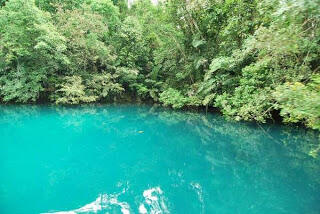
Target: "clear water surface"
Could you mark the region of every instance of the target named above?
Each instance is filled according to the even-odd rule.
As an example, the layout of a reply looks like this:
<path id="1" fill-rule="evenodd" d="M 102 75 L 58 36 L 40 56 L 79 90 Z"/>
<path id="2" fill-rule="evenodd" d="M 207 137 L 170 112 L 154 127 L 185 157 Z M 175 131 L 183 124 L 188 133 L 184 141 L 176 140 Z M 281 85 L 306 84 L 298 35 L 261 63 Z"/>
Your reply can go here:
<path id="1" fill-rule="evenodd" d="M 0 214 L 27 214 L 50 213 L 68 214 L 89 213 L 133 213 L 222 214 L 320 214 L 320 159 L 309 156 L 309 151 L 317 149 L 318 133 L 300 128 L 276 125 L 261 125 L 228 121 L 216 114 L 195 113 L 174 111 L 157 107 L 132 105 L 112 105 L 106 106 L 61 107 L 49 106 L 0 106 Z"/>

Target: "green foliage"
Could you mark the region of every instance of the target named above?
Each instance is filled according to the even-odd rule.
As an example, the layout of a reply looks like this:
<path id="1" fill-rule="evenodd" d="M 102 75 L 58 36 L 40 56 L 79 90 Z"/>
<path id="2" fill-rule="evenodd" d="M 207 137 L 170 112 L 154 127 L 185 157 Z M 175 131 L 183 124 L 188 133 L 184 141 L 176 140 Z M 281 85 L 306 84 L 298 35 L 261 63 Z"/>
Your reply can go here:
<path id="1" fill-rule="evenodd" d="M 182 95 L 180 91 L 170 88 L 160 94 L 159 101 L 163 103 L 165 107 L 166 106 L 170 106 L 177 109 L 181 108 L 185 106 L 197 106 L 201 105 L 201 102 L 197 97 L 193 96 L 186 96 Z"/>
<path id="2" fill-rule="evenodd" d="M 7 1 L 8 0 L 0 0 L 0 7 L 5 6 L 5 5 Z"/>
<path id="3" fill-rule="evenodd" d="M 10 0 L 0 11 L 0 56 L 1 62 L 0 66 L 1 95 L 1 99 L 5 102 L 11 101 L 18 102 L 33 102 L 38 100 L 40 92 L 43 90 L 47 77 L 58 71 L 62 67 L 66 65 L 69 61 L 65 54 L 66 49 L 65 38 L 59 34 L 50 20 L 50 15 L 40 10 L 35 6 L 34 1 Z"/>
<path id="4" fill-rule="evenodd" d="M 187 98 L 182 95 L 180 91 L 170 88 L 160 94 L 160 98 L 159 99 L 164 105 L 165 106 L 171 106 L 174 108 L 180 108 L 184 107 L 187 103 Z"/>
<path id="5" fill-rule="evenodd" d="M 97 13 L 103 17 L 105 22 L 106 22 L 109 29 L 109 32 L 114 33 L 116 30 L 116 28 L 119 24 L 120 26 L 120 18 L 119 8 L 115 6 L 111 0 L 87 0 L 86 3 L 87 4 L 90 6 L 91 10 Z"/>
<path id="6" fill-rule="evenodd" d="M 102 16 L 93 12 L 88 5 L 83 5 L 83 9 L 65 10 L 59 7 L 55 17 L 57 26 L 59 30 L 65 37 L 67 41 L 67 49 L 66 53 L 71 61 L 67 69 L 72 75 L 82 71 L 87 72 L 96 72 L 102 69 L 112 68 L 115 57 L 112 53 L 112 47 L 109 46 L 103 41 L 108 31 L 107 24 Z"/>
<path id="7" fill-rule="evenodd" d="M 96 101 L 98 97 L 96 96 L 90 96 L 86 94 L 86 88 L 84 84 L 82 82 L 82 78 L 79 76 L 68 76 L 63 78 L 63 83 L 57 85 L 57 89 L 58 88 L 55 92 L 51 97 L 52 100 L 57 104 L 73 104 L 88 103 Z"/>
<path id="8" fill-rule="evenodd" d="M 116 36 L 116 45 L 118 57 L 117 62 L 118 65 L 125 67 L 137 69 L 141 72 L 147 64 L 148 60 L 148 48 L 146 45 L 143 37 L 141 24 L 139 22 L 135 17 L 128 16 L 123 22 Z"/>
<path id="9" fill-rule="evenodd" d="M 58 5 L 62 5 L 64 9 L 68 9 L 70 10 L 81 7 L 81 5 L 87 0 L 62 0 L 64 1 L 58 0 L 35 0 L 36 4 L 37 5 L 39 9 L 50 12 L 50 13 L 54 13 L 57 11 L 57 7 Z"/>
<path id="10" fill-rule="evenodd" d="M 123 91 L 124 93 L 124 89 L 121 84 L 117 83 L 117 80 L 118 76 L 114 74 L 115 75 L 113 75 L 109 73 L 103 73 L 101 74 L 96 74 L 91 77 L 87 84 L 87 88 L 89 92 L 98 98 L 98 100 L 106 99 L 109 100 L 117 95 L 122 93 Z"/>
<path id="11" fill-rule="evenodd" d="M 219 108 L 226 116 L 240 120 L 255 120 L 263 122 L 270 117 L 275 108 L 275 99 L 272 95 L 277 87 L 288 81 L 300 81 L 309 79 L 319 65 L 319 30 L 316 26 L 319 21 L 312 16 L 315 7 L 309 8 L 309 14 L 305 14 L 306 7 L 300 7 L 302 4 L 293 4 L 285 3 L 283 7 L 274 11 L 274 18 L 268 18 L 269 21 L 268 26 L 261 26 L 256 30 L 252 36 L 245 39 L 241 48 L 233 51 L 231 57 L 218 57 L 213 60 L 209 69 L 204 76 L 204 80 L 200 87 L 200 91 L 206 99 L 206 103 L 210 103 Z M 261 11 L 265 5 L 270 10 L 268 3 L 262 2 L 259 6 Z M 310 25 L 308 28 L 304 25 Z"/>
<path id="12" fill-rule="evenodd" d="M 316 129 L 320 130 L 320 75 L 318 74 L 313 77 L 312 81 L 305 85 L 305 84 L 299 82 L 291 83 L 287 83 L 278 87 L 276 91 L 274 92 L 274 96 L 277 101 L 277 108 L 281 109 L 281 114 L 284 118 L 286 122 L 291 122 L 295 123 L 300 122 L 305 122 L 307 126 Z"/>
<path id="13" fill-rule="evenodd" d="M 19 65 L 16 70 L 5 75 L 1 75 L 0 80 L 0 94 L 4 102 L 8 102 L 13 101 L 19 103 L 36 102 L 39 98 L 40 92 L 44 91 L 42 84 L 46 77 L 42 72 L 31 71 Z"/>

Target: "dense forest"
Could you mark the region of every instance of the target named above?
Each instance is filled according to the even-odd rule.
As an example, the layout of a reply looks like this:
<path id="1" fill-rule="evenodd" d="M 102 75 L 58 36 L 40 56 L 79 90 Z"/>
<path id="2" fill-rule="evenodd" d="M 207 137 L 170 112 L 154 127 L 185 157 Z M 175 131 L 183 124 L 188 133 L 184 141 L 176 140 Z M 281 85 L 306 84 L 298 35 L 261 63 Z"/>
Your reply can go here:
<path id="1" fill-rule="evenodd" d="M 222 112 L 226 117 L 238 120 L 251 120 L 264 122 L 280 114 L 284 122 L 302 123 L 311 128 L 320 130 L 320 0 L 166 0 L 153 4 L 148 0 L 139 0 L 128 6 L 127 0 L 0 0 L 0 103 L 30 103 L 49 102 L 59 104 L 75 104 L 97 102 L 101 103 L 125 101 L 155 102 L 174 108 L 213 108 Z"/>

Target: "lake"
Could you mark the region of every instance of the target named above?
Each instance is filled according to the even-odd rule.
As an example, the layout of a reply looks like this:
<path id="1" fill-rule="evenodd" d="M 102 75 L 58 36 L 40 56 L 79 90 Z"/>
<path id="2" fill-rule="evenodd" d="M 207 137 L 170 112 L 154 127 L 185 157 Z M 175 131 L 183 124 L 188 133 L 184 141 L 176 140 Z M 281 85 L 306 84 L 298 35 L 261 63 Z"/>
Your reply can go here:
<path id="1" fill-rule="evenodd" d="M 319 149 L 319 133 L 301 128 L 276 124 L 259 124 L 228 121 L 218 114 L 175 111 L 155 106 L 141 105 L 93 105 L 73 107 L 41 106 L 24 105 L 20 106 L 0 106 L 0 214 L 33 214 L 44 213 L 67 214 L 90 213 L 138 213 L 217 214 L 320 214 L 320 159 L 311 152 Z"/>

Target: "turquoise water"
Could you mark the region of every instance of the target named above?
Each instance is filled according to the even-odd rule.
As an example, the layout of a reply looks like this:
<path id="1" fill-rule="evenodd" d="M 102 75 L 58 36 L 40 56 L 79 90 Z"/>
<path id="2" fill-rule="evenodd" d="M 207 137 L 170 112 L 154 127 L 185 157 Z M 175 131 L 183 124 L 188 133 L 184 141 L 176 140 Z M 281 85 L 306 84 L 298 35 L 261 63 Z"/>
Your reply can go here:
<path id="1" fill-rule="evenodd" d="M 189 213 L 230 214 L 283 214 L 320 214 L 320 160 L 309 155 L 310 150 L 317 149 L 318 134 L 301 128 L 275 125 L 260 125 L 227 121 L 219 115 L 173 111 L 157 107 L 128 105 L 112 105 L 106 106 L 63 107 L 37 106 L 0 106 L 0 214 L 26 214 L 49 213 L 69 214 L 86 213 L 170 213 L 185 214 Z"/>

